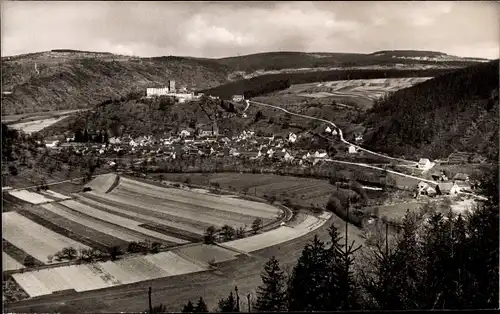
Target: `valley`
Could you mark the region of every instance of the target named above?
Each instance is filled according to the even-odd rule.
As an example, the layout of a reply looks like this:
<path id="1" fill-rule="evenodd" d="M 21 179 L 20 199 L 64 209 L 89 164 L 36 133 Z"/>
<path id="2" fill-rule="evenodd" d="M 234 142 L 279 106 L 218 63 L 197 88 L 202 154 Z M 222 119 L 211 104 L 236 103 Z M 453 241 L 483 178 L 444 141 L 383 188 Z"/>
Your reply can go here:
<path id="1" fill-rule="evenodd" d="M 144 289 L 153 285 L 155 299 L 169 299 L 167 308 L 175 312 L 188 300 L 202 297 L 212 305 L 237 284 L 241 293 L 255 293 L 262 267 L 271 256 L 276 256 L 285 267 L 293 267 L 306 244 L 316 235 L 328 241 L 328 227 L 333 223 L 343 235 L 363 246 L 356 256 L 360 259 L 372 249 L 378 230 L 386 228 L 386 237 L 396 238 L 410 213 L 422 221 L 434 215 L 470 214 L 487 200 L 481 187 L 482 176 L 495 167 L 490 154 L 474 163 L 470 157 L 457 164 L 450 162 L 448 149 L 425 155 L 398 149 L 395 154 L 381 146 L 377 116 L 403 111 L 393 102 L 399 98 L 401 108 L 407 108 L 408 99 L 433 85 L 447 84 L 477 71 L 487 80 L 495 63 L 491 62 L 462 69 L 429 69 L 412 72 L 365 72 L 344 68 L 335 72 L 289 76 L 286 84 L 280 84 L 282 77 L 256 77 L 233 83 L 221 80 L 216 87 L 185 101 L 162 95 L 144 96 L 140 86 L 128 86 L 129 95 L 111 94 L 86 110 L 34 113 L 8 117 L 1 123 L 5 136 L 2 178 L 3 217 L 3 268 L 6 308 L 10 311 L 140 311 L 144 309 Z M 488 92 L 477 90 L 488 110 L 498 110 L 498 98 L 493 86 L 488 85 Z M 276 86 L 275 90 L 261 89 L 267 80 Z M 162 62 L 189 62 L 166 57 Z M 204 66 L 214 61 L 192 59 Z M 75 52 L 65 53 L 71 64 Z M 105 55 L 95 60 L 105 60 L 114 56 Z"/>

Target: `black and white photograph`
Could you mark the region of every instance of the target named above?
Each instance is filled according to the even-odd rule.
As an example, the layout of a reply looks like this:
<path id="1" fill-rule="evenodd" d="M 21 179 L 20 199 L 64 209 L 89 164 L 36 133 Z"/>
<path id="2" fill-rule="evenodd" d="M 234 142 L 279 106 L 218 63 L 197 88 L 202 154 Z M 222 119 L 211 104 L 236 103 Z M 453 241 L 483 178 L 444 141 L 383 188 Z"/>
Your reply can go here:
<path id="1" fill-rule="evenodd" d="M 500 1 L 0 1 L 1 23 L 2 221 L 2 299 L 4 313 L 105 313 L 320 312 L 444 310 L 490 310 L 499 309 L 499 105 Z"/>

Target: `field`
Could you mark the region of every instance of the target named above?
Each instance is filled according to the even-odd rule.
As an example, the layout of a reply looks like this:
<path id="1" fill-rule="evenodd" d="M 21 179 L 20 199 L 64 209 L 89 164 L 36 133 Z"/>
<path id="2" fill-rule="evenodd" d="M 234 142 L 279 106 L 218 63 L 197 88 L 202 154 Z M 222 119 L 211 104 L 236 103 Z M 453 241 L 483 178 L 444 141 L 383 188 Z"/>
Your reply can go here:
<path id="1" fill-rule="evenodd" d="M 296 206 L 309 208 L 314 207 L 324 208 L 326 205 L 332 193 L 336 187 L 332 186 L 327 180 L 268 174 L 236 173 L 217 173 L 209 174 L 195 173 L 191 174 L 169 173 L 165 173 L 160 175 L 166 180 L 184 182 L 188 177 L 191 183 L 207 186 L 216 182 L 220 184 L 221 188 L 228 190 L 234 190 L 243 193 L 246 191 L 248 195 L 254 195 L 260 197 L 264 197 L 275 196 L 277 200 L 283 200 L 287 199 Z M 384 196 L 382 191 L 376 191 L 366 190 L 370 198 L 376 199 Z M 355 192 L 340 187 L 339 192 L 351 194 Z"/>
<path id="2" fill-rule="evenodd" d="M 10 124 L 9 127 L 13 128 L 14 129 L 22 131 L 28 134 L 34 133 L 39 131 L 68 117 L 69 116 L 58 116 L 60 117 L 56 117 L 50 118 L 37 120 L 17 123 Z"/>
<path id="3" fill-rule="evenodd" d="M 286 226 L 282 226 L 274 230 L 253 236 L 248 238 L 240 239 L 225 243 L 223 246 L 248 253 L 261 250 L 269 246 L 277 245 L 303 236 L 310 232 L 312 232 L 328 221 L 332 215 L 331 213 L 326 213 L 320 217 L 309 215 L 300 223 L 292 227 Z"/>
<path id="4" fill-rule="evenodd" d="M 20 286 L 27 292 L 30 297 L 36 297 L 66 290 L 74 290 L 78 292 L 93 290 L 160 278 L 204 271 L 209 269 L 208 263 L 220 263 L 235 260 L 239 252 L 254 252 L 301 237 L 319 228 L 330 219 L 331 214 L 325 214 L 320 218 L 308 215 L 302 222 L 292 227 L 284 226 L 274 230 L 246 238 L 233 241 L 217 246 L 200 244 L 171 251 L 148 255 L 125 258 L 117 261 L 110 261 L 84 265 L 76 265 L 64 266 L 36 271 L 14 274 L 13 277 Z"/>
<path id="5" fill-rule="evenodd" d="M 340 103 L 349 102 L 357 104 L 361 108 L 366 109 L 370 108 L 374 101 L 388 93 L 396 91 L 400 89 L 406 88 L 433 78 L 431 77 L 410 77 L 408 78 L 366 79 L 352 80 L 345 80 L 292 85 L 291 87 L 276 94 L 279 95 L 285 95 L 290 94 L 308 98 L 327 98 L 336 101 Z"/>
<path id="6" fill-rule="evenodd" d="M 164 277 L 178 275 L 206 270 L 207 266 L 203 267 L 198 264 L 193 263 L 172 252 L 164 252 L 156 254 L 143 256 L 125 258 L 114 262 L 110 261 L 84 265 L 74 265 L 52 268 L 29 272 L 14 274 L 13 277 L 22 288 L 27 292 L 30 297 L 35 297 L 54 293 L 67 290 L 72 290 L 79 292 L 107 288 L 118 285 L 127 284 Z"/>
<path id="7" fill-rule="evenodd" d="M 241 296 L 251 292 L 255 293 L 255 288 L 261 284 L 260 274 L 263 266 L 271 256 L 276 256 L 283 268 L 288 269 L 295 264 L 304 246 L 317 234 L 322 241 L 328 240 L 328 228 L 333 221 L 343 235 L 345 228 L 345 223 L 334 215 L 327 223 L 305 236 L 251 253 L 251 256 L 240 255 L 235 259 L 219 264 L 217 272 L 206 271 L 162 278 L 152 281 L 145 281 L 132 284 L 113 287 L 102 291 L 91 291 L 74 294 L 47 296 L 40 300 L 28 300 L 13 304 L 6 304 L 6 312 L 55 312 L 76 313 L 88 311 L 95 312 L 141 312 L 147 308 L 147 295 L 148 287 L 152 286 L 152 298 L 153 306 L 162 303 L 166 305 L 169 312 L 178 312 L 188 300 L 197 300 L 201 295 L 207 303 L 210 311 L 216 306 L 218 300 L 225 296 L 237 285 Z M 361 231 L 354 227 L 349 226 L 349 239 L 355 240 L 357 244 L 362 244 Z"/>
<path id="8" fill-rule="evenodd" d="M 32 204 L 41 204 L 53 201 L 53 199 L 45 197 L 44 195 L 26 190 L 19 190 L 17 191 L 13 191 L 7 192 L 11 195 L 15 197 L 25 201 Z"/>
<path id="9" fill-rule="evenodd" d="M 59 251 L 65 247 L 72 246 L 76 248 L 88 248 L 87 246 L 54 232 L 38 224 L 15 212 L 9 212 L 5 213 L 2 213 L 2 234 L 3 238 L 32 256 L 41 261 L 47 260 L 47 255 L 52 255 Z"/>

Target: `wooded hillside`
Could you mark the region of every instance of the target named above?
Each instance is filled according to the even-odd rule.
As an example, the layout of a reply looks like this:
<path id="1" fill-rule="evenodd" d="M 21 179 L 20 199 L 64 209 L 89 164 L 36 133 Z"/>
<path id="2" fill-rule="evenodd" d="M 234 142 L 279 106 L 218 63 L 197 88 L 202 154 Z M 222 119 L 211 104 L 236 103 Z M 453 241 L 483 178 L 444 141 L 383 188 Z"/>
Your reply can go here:
<path id="1" fill-rule="evenodd" d="M 365 137 L 364 145 L 377 151 L 382 151 L 390 154 L 421 157 L 444 158 L 454 151 L 478 153 L 492 160 L 498 161 L 498 128 L 499 102 L 498 98 L 499 78 L 499 61 L 495 60 L 448 73 L 406 89 L 400 90 L 385 99 L 378 101 L 365 117 L 365 125 L 370 130 Z"/>

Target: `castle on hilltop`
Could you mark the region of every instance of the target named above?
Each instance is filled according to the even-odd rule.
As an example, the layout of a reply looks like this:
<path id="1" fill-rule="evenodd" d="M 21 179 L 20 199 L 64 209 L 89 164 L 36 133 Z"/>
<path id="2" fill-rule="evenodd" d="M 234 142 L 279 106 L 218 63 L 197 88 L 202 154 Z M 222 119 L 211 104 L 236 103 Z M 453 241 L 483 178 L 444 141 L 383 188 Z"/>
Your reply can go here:
<path id="1" fill-rule="evenodd" d="M 163 96 L 170 96 L 175 98 L 178 102 L 182 103 L 188 100 L 194 100 L 200 97 L 195 96 L 193 92 L 188 93 L 185 88 L 184 88 L 179 91 L 176 91 L 175 80 L 168 80 L 168 86 L 156 87 L 146 88 L 146 96 L 147 98 Z"/>

